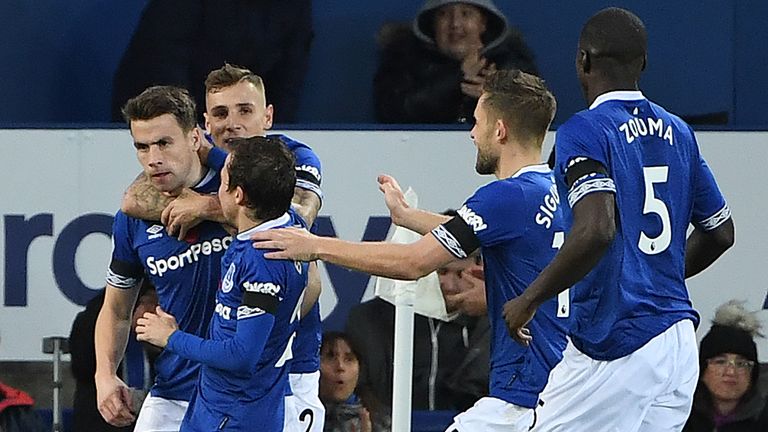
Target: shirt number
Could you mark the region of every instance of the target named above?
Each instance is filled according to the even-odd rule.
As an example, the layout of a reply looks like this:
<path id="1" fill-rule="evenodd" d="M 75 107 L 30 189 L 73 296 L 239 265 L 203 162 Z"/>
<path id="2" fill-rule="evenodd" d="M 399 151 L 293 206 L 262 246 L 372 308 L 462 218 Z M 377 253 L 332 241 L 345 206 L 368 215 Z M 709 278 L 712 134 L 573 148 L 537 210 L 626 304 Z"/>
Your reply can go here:
<path id="1" fill-rule="evenodd" d="M 570 289 L 566 289 L 558 294 L 557 314 L 556 316 L 560 318 L 565 318 L 569 317 L 570 313 Z M 553 238 L 552 247 L 557 250 L 559 250 L 564 242 L 565 237 L 564 232 L 560 231 L 561 232 L 555 232 Z"/>
<path id="2" fill-rule="evenodd" d="M 666 183 L 668 178 L 668 166 L 657 166 L 655 167 L 643 167 L 645 190 L 645 196 L 643 214 L 655 214 L 659 216 L 662 226 L 661 232 L 657 237 L 651 238 L 641 231 L 638 246 L 640 250 L 646 254 L 651 255 L 659 254 L 667 249 L 671 242 L 671 226 L 669 214 L 666 204 L 655 196 L 654 191 L 654 184 L 661 183 Z"/>

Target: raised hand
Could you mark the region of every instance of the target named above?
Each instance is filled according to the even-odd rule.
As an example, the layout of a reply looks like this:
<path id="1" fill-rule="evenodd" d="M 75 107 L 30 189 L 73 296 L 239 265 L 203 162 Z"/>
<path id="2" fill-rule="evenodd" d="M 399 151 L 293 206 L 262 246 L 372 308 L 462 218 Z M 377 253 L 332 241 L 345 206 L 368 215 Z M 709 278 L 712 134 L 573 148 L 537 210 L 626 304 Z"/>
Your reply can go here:
<path id="1" fill-rule="evenodd" d="M 398 183 L 392 176 L 382 174 L 378 176 L 377 180 L 379 184 L 379 189 L 384 195 L 384 199 L 390 213 L 390 217 L 395 225 L 402 225 L 402 221 L 404 213 L 409 207 L 406 201 L 402 189 Z"/>

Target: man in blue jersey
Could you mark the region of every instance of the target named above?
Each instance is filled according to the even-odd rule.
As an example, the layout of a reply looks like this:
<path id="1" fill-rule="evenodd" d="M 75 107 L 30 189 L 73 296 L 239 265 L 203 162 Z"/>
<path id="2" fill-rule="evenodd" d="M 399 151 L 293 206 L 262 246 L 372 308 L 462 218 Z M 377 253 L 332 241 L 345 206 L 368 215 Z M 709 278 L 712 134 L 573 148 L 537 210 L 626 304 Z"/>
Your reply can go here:
<path id="1" fill-rule="evenodd" d="M 553 257 L 563 235 L 559 199 L 551 171 L 541 162 L 541 145 L 555 111 L 555 100 L 540 78 L 515 70 L 497 72 L 488 77 L 474 113 L 476 123 L 472 131 L 472 137 L 477 148 L 476 171 L 481 174 L 494 174 L 498 180 L 479 188 L 452 218 L 407 207 L 398 186 L 391 177 L 381 176 L 379 181 L 394 223 L 425 235 L 413 244 L 353 243 L 331 238 L 321 238 L 296 230 L 275 230 L 255 234 L 256 247 L 279 250 L 265 254 L 269 258 L 320 259 L 371 274 L 401 279 L 416 279 L 454 260 L 468 257 L 475 249 L 482 248 L 491 334 L 490 394 L 465 412 L 457 416 L 447 431 L 527 431 L 534 422 L 534 411 L 550 371 L 559 360 L 566 344 L 565 329 L 569 309 L 567 298 L 549 300 L 534 320 L 531 331 L 538 339 L 529 347 L 519 346 L 507 334 L 502 315 L 502 306 L 506 301 L 519 295 Z"/>
<path id="2" fill-rule="evenodd" d="M 559 128 L 556 139 L 554 171 L 560 194 L 568 204 L 563 206 L 569 232 L 555 259 L 522 294 L 505 305 L 504 312 L 510 334 L 523 344 L 535 344 L 537 336 L 529 334 L 526 325 L 547 300 L 573 285 L 574 319 L 570 342 L 561 363 L 553 370 L 547 387 L 542 394 L 536 431 L 681 431 L 689 413 L 699 370 L 694 328 L 700 320 L 689 299 L 684 280 L 704 270 L 732 245 L 734 230 L 729 208 L 700 152 L 692 129 L 679 118 L 644 97 L 637 85 L 646 63 L 647 36 L 642 20 L 627 10 L 608 7 L 590 18 L 581 30 L 576 63 L 578 76 L 590 109 L 579 112 Z M 687 235 L 690 223 L 694 229 Z"/>
<path id="3" fill-rule="evenodd" d="M 263 79 L 246 69 L 226 64 L 220 68 L 210 72 L 206 80 L 206 102 L 205 123 L 207 135 L 216 147 L 204 141 L 201 146 L 201 156 L 208 166 L 221 170 L 230 141 L 239 137 L 264 136 L 271 127 L 274 111 L 273 105 L 267 104 Z M 309 272 L 310 284 L 304 302 L 302 317 L 294 344 L 294 357 L 291 363 L 292 394 L 288 396 L 287 409 L 296 412 L 286 416 L 287 428 L 291 423 L 300 431 L 322 432 L 324 419 L 324 407 L 319 398 L 319 351 L 321 340 L 320 310 L 317 301 L 320 291 L 320 277 L 316 265 L 312 264 Z M 145 178 L 141 177 L 129 188 L 122 207 L 126 213 L 149 220 L 161 220 L 168 233 L 183 238 L 189 229 L 204 220 L 222 220 L 221 210 L 217 197 L 185 190 L 176 198 L 162 195 Z M 308 146 L 283 135 L 278 135 L 295 155 L 297 177 L 292 206 L 311 227 L 321 207 L 322 192 L 321 187 L 322 170 L 319 158 Z"/>
<path id="4" fill-rule="evenodd" d="M 137 332 L 139 340 L 148 342 L 187 359 L 202 363 L 198 384 L 180 431 L 283 431 L 285 390 L 289 384 L 287 362 L 291 356 L 291 342 L 300 317 L 301 299 L 307 280 L 307 264 L 287 260 L 277 261 L 264 259 L 262 251 L 253 248 L 249 236 L 254 233 L 281 227 L 305 226 L 303 222 L 290 208 L 296 177 L 292 153 L 276 138 L 255 137 L 233 139 L 231 153 L 221 174 L 222 180 L 218 195 L 224 216 L 230 224 L 237 227 L 238 233 L 221 262 L 222 281 L 216 295 L 216 311 L 211 320 L 209 337 L 205 339 L 179 330 L 175 318 L 159 308 L 155 314 L 147 313 L 138 321 Z"/>
<path id="5" fill-rule="evenodd" d="M 95 329 L 96 369 L 95 377 L 99 410 L 107 422 L 117 426 L 127 425 L 133 420 L 138 407 L 132 406 L 127 387 L 116 375 L 117 367 L 123 356 L 131 324 L 131 312 L 145 272 L 156 288 L 160 306 L 176 316 L 183 331 L 201 336 L 207 334 L 208 323 L 214 309 L 213 301 L 218 283 L 220 259 L 232 239 L 219 223 L 202 222 L 182 240 L 169 235 L 155 222 L 134 218 L 119 211 L 115 217 L 113 232 L 113 252 L 108 274 L 105 298 Z M 195 126 L 195 105 L 185 90 L 167 86 L 151 87 L 128 102 L 124 109 L 139 160 L 145 174 L 157 190 L 174 197 L 187 187 L 200 193 L 214 193 L 219 187 L 219 173 L 202 165 L 197 154 L 202 139 Z M 143 405 L 135 427 L 135 431 L 176 431 L 182 419 L 197 378 L 199 365 L 165 350 L 156 360 L 156 381 Z"/>

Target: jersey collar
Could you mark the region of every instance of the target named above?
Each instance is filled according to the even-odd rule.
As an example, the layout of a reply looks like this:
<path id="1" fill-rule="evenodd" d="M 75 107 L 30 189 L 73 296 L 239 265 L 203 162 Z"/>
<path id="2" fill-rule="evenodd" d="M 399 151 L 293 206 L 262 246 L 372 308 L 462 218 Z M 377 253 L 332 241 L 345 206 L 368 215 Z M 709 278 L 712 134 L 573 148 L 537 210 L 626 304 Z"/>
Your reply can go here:
<path id="1" fill-rule="evenodd" d="M 194 189 L 199 189 L 205 186 L 215 177 L 216 173 L 216 171 L 210 168 L 209 168 L 207 172 L 204 176 L 193 188 Z"/>
<path id="2" fill-rule="evenodd" d="M 275 219 L 270 220 L 262 223 L 241 233 L 237 233 L 237 239 L 243 241 L 248 241 L 253 233 L 264 231 L 279 226 L 286 225 L 290 220 L 290 216 L 288 213 L 284 213 L 283 215 Z"/>
<path id="3" fill-rule="evenodd" d="M 536 165 L 531 165 L 525 166 L 520 169 L 514 174 L 508 178 L 515 178 L 525 173 L 530 172 L 536 172 L 545 173 L 551 171 L 547 164 L 538 164 Z"/>
<path id="4" fill-rule="evenodd" d="M 589 108 L 590 110 L 594 109 L 601 104 L 605 102 L 614 100 L 623 101 L 632 101 L 645 99 L 645 97 L 641 91 L 613 91 L 606 93 L 602 94 L 596 98 Z"/>

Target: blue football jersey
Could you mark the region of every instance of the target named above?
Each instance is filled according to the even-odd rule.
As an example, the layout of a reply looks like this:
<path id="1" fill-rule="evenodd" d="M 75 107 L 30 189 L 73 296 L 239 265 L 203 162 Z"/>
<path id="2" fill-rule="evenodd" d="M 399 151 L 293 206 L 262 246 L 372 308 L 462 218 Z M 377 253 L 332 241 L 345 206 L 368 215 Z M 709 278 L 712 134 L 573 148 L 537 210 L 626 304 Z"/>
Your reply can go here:
<path id="1" fill-rule="evenodd" d="M 243 431 L 281 431 L 283 427 L 284 397 L 289 383 L 286 363 L 292 358 L 291 346 L 298 324 L 302 296 L 307 282 L 307 264 L 286 260 L 269 260 L 263 257 L 265 251 L 253 248 L 250 238 L 252 233 L 268 229 L 292 226 L 304 226 L 303 221 L 291 211 L 279 218 L 262 224 L 237 235 L 221 262 L 222 283 L 216 294 L 216 306 L 211 321 L 208 341 L 175 332 L 170 339 L 167 349 L 195 359 L 203 363 L 195 393 L 184 420 L 181 430 L 207 431 L 212 430 Z"/>
<path id="2" fill-rule="evenodd" d="M 566 224 L 569 230 L 572 220 L 571 208 L 583 197 L 596 191 L 615 194 L 617 229 L 615 239 L 597 266 L 573 288 L 575 318 L 572 340 L 579 350 L 597 360 L 611 360 L 628 355 L 680 320 L 689 319 L 697 324 L 699 318 L 690 301 L 685 283 L 685 256 L 687 229 L 691 223 L 704 230 L 712 230 L 730 217 L 730 210 L 699 150 L 693 131 L 681 119 L 648 100 L 638 91 L 609 92 L 598 97 L 589 109 L 577 113 L 557 130 L 555 176 L 561 196 L 567 197 L 568 205 L 563 205 Z M 602 164 L 601 169 L 585 173 L 577 168 L 582 162 Z"/>
<path id="3" fill-rule="evenodd" d="M 167 234 L 164 227 L 157 222 L 135 219 L 119 211 L 115 217 L 113 229 L 113 252 L 106 283 L 118 288 L 132 288 L 146 275 L 156 288 L 160 306 L 167 312 L 175 316 L 182 331 L 205 337 L 214 307 L 214 300 L 220 277 L 220 260 L 232 239 L 220 225 L 212 222 L 203 222 L 191 230 L 183 242 Z M 177 400 L 190 400 L 199 370 L 199 364 L 181 358 L 166 350 L 161 353 L 155 362 L 156 380 L 151 392 L 154 396 Z M 209 170 L 206 176 L 194 189 L 201 193 L 215 193 L 221 181 L 216 171 Z"/>
<path id="4" fill-rule="evenodd" d="M 483 258 L 487 300 L 491 332 L 490 396 L 524 407 L 534 408 L 551 370 L 561 360 L 566 344 L 566 332 L 569 321 L 569 301 L 567 293 L 543 303 L 528 326 L 533 337 L 531 345 L 527 348 L 517 343 L 509 336 L 502 313 L 504 304 L 522 293 L 552 259 L 564 238 L 564 229 L 560 207 L 560 200 L 550 169 L 544 165 L 525 167 L 509 178 L 493 182 L 477 190 L 458 212 L 479 244 Z M 471 251 L 464 245 L 469 242 L 456 238 L 450 222 L 433 229 L 433 235 L 458 258 L 466 258 Z"/>
<path id="5" fill-rule="evenodd" d="M 294 344 L 294 357 L 291 363 L 291 372 L 296 373 L 309 373 L 319 370 L 319 354 L 322 332 L 319 306 L 317 303 L 312 310 L 301 321 Z M 274 134 L 266 136 L 279 138 L 294 155 L 295 159 L 297 179 L 296 187 L 314 192 L 321 200 L 323 196 L 321 187 L 322 173 L 321 163 L 318 157 L 310 147 L 285 135 Z M 220 171 L 223 167 L 227 154 L 223 149 L 215 147 L 209 154 L 207 163 Z"/>

